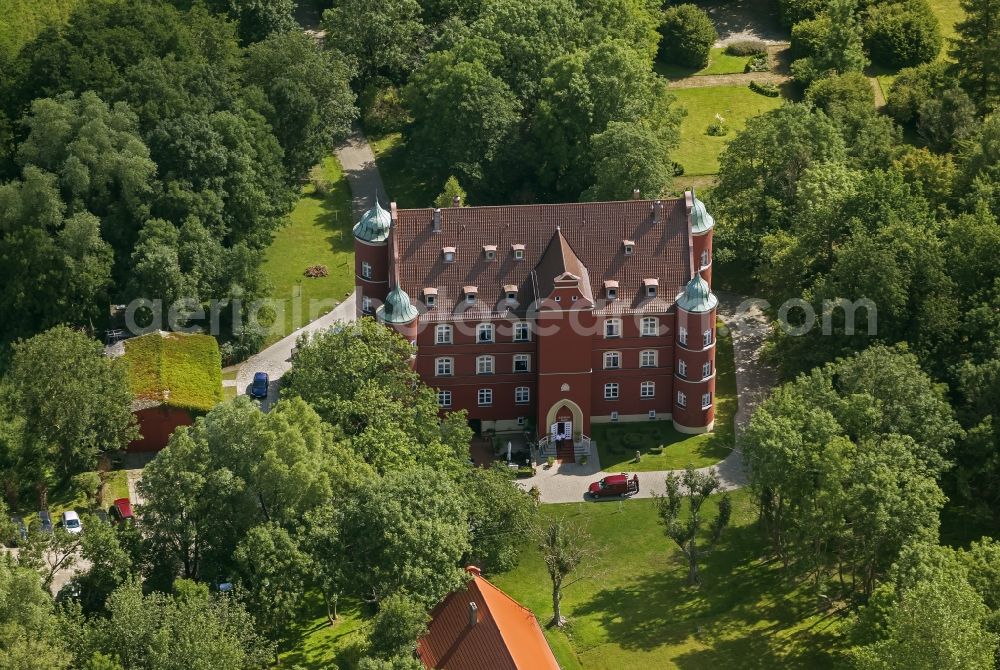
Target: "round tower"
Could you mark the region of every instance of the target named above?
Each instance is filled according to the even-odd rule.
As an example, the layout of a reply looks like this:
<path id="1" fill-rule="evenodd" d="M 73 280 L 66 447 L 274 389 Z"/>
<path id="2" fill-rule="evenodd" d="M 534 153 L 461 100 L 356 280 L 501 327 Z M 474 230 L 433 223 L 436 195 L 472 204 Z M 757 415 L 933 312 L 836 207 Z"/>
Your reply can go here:
<path id="1" fill-rule="evenodd" d="M 417 337 L 417 329 L 419 312 L 412 303 L 407 293 L 397 285 L 389 292 L 384 301 L 376 310 L 376 317 L 378 321 L 392 328 L 410 343 L 415 345 Z"/>
<path id="2" fill-rule="evenodd" d="M 679 432 L 692 434 L 712 431 L 714 424 L 716 373 L 716 316 L 718 301 L 700 272 L 693 277 L 677 297 L 677 320 L 673 382 L 674 392 L 672 416 L 674 426 Z"/>
<path id="3" fill-rule="evenodd" d="M 366 314 L 372 316 L 379 305 L 385 301 L 389 290 L 389 250 L 388 241 L 392 220 L 390 212 L 382 208 L 376 197 L 374 206 L 363 214 L 361 218 L 353 228 L 355 255 L 355 280 L 357 299 L 356 311 L 359 317 Z"/>
<path id="4" fill-rule="evenodd" d="M 707 211 L 705 204 L 697 198 L 692 188 L 691 195 L 693 203 L 689 215 L 690 228 L 692 239 L 692 249 L 695 267 L 699 269 L 700 273 L 707 283 L 711 287 L 712 275 L 712 264 L 714 219 Z"/>

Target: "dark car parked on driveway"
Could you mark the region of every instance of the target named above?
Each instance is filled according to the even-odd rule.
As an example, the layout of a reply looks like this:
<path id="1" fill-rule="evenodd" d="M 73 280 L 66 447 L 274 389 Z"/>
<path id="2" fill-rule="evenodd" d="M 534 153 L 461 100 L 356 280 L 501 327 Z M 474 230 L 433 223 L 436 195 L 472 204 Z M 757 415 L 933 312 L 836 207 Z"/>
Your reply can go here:
<path id="1" fill-rule="evenodd" d="M 41 531 L 49 533 L 53 532 L 53 525 L 51 516 L 48 510 L 40 510 L 38 513 L 39 522 Z"/>
<path id="2" fill-rule="evenodd" d="M 268 396 L 269 377 L 267 373 L 263 372 L 256 372 L 253 379 L 250 390 L 250 396 L 257 399 L 264 399 Z"/>
<path id="3" fill-rule="evenodd" d="M 14 532 L 12 538 L 12 546 L 18 546 L 27 540 L 28 533 L 27 528 L 22 517 L 18 515 L 12 515 L 10 519 L 14 527 Z"/>

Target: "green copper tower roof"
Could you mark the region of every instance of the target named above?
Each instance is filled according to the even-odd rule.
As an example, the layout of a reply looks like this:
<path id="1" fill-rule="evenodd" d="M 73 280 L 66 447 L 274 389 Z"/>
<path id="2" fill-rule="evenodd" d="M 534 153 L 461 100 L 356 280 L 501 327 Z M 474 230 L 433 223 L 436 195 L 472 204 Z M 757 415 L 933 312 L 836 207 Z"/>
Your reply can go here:
<path id="1" fill-rule="evenodd" d="M 378 319 L 386 323 L 395 324 L 404 324 L 412 322 L 418 315 L 418 310 L 413 306 L 407 293 L 397 285 L 390 292 L 386 298 L 384 304 L 379 307 L 376 314 Z"/>
<path id="2" fill-rule="evenodd" d="M 693 204 L 691 214 L 691 232 L 694 234 L 702 234 L 712 229 L 715 223 L 714 219 L 707 211 L 705 204 L 695 196 L 693 188 L 692 191 Z"/>
<path id="3" fill-rule="evenodd" d="M 363 214 L 360 220 L 353 228 L 353 235 L 360 240 L 368 242 L 383 242 L 388 239 L 391 222 L 391 214 L 382 208 L 376 196 L 374 206 Z"/>
<path id="4" fill-rule="evenodd" d="M 709 312 L 717 306 L 718 300 L 711 291 L 707 283 L 701 276 L 699 272 L 691 279 L 676 299 L 678 307 L 689 313 L 700 313 Z"/>

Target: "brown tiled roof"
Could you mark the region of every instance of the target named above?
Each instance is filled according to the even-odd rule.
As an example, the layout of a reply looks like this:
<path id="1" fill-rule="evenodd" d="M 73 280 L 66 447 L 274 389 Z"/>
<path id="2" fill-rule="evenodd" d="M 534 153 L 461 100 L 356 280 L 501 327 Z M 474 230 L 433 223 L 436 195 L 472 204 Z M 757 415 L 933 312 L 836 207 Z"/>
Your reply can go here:
<path id="1" fill-rule="evenodd" d="M 432 612 L 428 631 L 418 642 L 418 655 L 426 667 L 440 670 L 558 670 L 558 665 L 533 614 L 502 591 L 480 576 L 476 568 L 468 568 L 473 577 L 465 589 L 448 595 Z M 470 603 L 476 603 L 476 625 L 470 625 Z"/>
<path id="2" fill-rule="evenodd" d="M 654 223 L 654 201 L 632 200 L 615 202 L 442 208 L 440 232 L 433 232 L 433 209 L 399 209 L 393 228 L 399 256 L 399 277 L 404 291 L 419 297 L 426 286 L 439 288 L 437 306 L 421 318 L 484 318 L 506 315 L 510 309 L 505 300 L 503 285 L 518 285 L 519 315 L 535 299 L 530 273 L 539 263 L 558 229 L 568 248 L 585 269 L 591 296 L 597 296 L 598 313 L 667 311 L 690 276 L 690 255 L 684 199 L 663 200 L 660 221 Z M 618 300 L 604 306 L 603 282 L 610 279 L 619 282 Z M 660 289 L 656 298 L 645 298 L 642 283 L 645 278 L 658 278 Z M 479 289 L 475 305 L 466 305 L 461 287 L 475 284 Z M 442 247 L 456 247 L 456 257 L 453 263 L 443 263 Z M 497 258 L 488 261 L 483 251 L 484 245 L 497 245 Z M 624 239 L 636 241 L 633 254 L 626 256 L 621 246 Z M 511 250 L 517 244 L 524 244 L 524 260 L 515 260 Z"/>

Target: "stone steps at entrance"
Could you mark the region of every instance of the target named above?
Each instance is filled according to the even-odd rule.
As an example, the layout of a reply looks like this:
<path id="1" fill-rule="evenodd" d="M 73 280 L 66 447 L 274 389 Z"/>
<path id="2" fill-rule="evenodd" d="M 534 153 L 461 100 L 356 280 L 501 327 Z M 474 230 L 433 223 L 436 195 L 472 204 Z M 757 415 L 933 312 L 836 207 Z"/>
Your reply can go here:
<path id="1" fill-rule="evenodd" d="M 573 442 L 570 440 L 563 440 L 558 443 L 556 451 L 556 457 L 558 461 L 565 463 L 570 463 L 575 462 L 575 451 Z"/>

